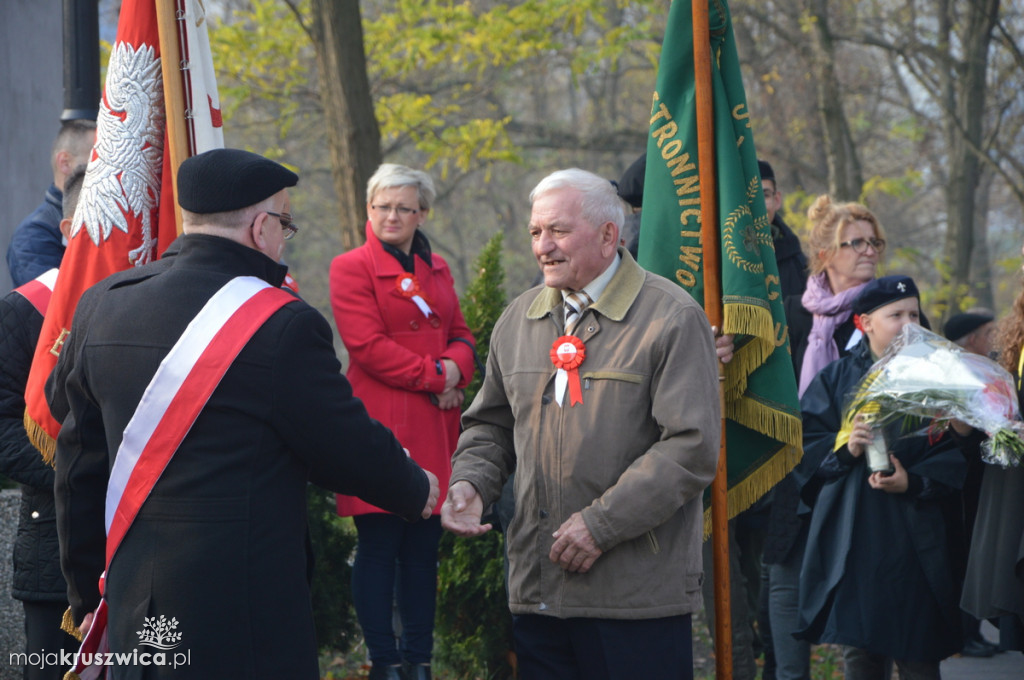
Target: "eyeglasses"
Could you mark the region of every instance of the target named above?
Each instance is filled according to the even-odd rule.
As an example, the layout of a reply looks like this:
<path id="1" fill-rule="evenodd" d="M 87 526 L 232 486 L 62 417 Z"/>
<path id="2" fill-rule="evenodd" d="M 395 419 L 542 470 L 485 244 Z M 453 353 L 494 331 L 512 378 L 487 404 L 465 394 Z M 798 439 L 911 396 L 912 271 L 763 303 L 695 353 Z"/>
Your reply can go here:
<path id="1" fill-rule="evenodd" d="M 267 214 L 278 218 L 284 232 L 283 238 L 287 240 L 293 239 L 299 228 L 288 213 L 278 213 L 266 211 Z"/>
<path id="2" fill-rule="evenodd" d="M 875 252 L 880 254 L 885 251 L 886 243 L 885 239 L 875 238 L 867 239 L 861 238 L 857 238 L 850 241 L 840 243 L 839 246 L 852 248 L 857 254 L 863 254 L 869 246 L 873 248 Z"/>
<path id="3" fill-rule="evenodd" d="M 371 205 L 371 209 L 383 215 L 387 216 L 394 210 L 398 216 L 403 217 L 416 214 L 420 211 L 416 209 L 403 206 L 378 205 Z"/>

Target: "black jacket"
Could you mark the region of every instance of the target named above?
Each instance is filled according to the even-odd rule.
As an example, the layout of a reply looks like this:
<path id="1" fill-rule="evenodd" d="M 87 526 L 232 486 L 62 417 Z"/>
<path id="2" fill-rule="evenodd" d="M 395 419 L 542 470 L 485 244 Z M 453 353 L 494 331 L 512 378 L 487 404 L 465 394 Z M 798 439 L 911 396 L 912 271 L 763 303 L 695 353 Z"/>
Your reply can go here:
<path id="1" fill-rule="evenodd" d="M 278 310 L 252 337 L 223 377 L 150 494 L 115 555 L 105 581 L 111 651 L 136 650 L 147 617 L 175 618 L 183 639 L 179 650 L 191 653 L 189 667 L 136 667 L 137 677 L 200 678 L 318 678 L 317 653 L 307 577 L 305 488 L 308 480 L 336 492 L 357 496 L 411 520 L 425 507 L 427 479 L 386 428 L 370 418 L 341 373 L 325 318 L 299 298 Z M 209 298 L 234 276 L 256 276 L 279 286 L 286 270 L 254 249 L 215 236 L 187 235 L 177 256 L 112 276 L 83 294 L 69 337 L 47 387 L 53 414 L 63 423 L 57 444 L 57 516 L 70 600 L 76 622 L 99 603 L 97 580 L 104 566 L 104 503 L 108 474 L 126 426 L 160 362 Z"/>
<path id="2" fill-rule="evenodd" d="M 22 294 L 12 291 L 0 299 L 0 472 L 21 484 L 21 497 L 18 528 L 13 551 L 14 570 L 11 594 L 16 599 L 27 601 L 66 602 L 66 585 L 60 570 L 58 541 L 55 520 L 53 485 L 54 470 L 42 460 L 40 453 L 28 440 L 23 421 L 25 409 L 24 391 L 43 317 Z"/>
<path id="3" fill-rule="evenodd" d="M 864 456 L 854 459 L 845 445 L 833 451 L 848 396 L 872 366 L 872 357 L 864 339 L 846 357 L 830 364 L 811 382 L 801 400 L 804 429 L 804 458 L 794 473 L 801 482 L 801 498 L 813 508 L 800 578 L 800 619 L 802 630 L 797 636 L 814 643 L 846 644 L 903 661 L 939 661 L 962 648 L 958 589 L 953 566 L 949 507 L 960 502 L 956 490 L 962 486 L 967 464 L 954 439 L 947 434 L 915 434 L 921 424 L 911 425 L 898 421 L 885 428 L 889 450 L 908 472 L 909 489 L 904 493 L 890 493 L 870 488 Z"/>
<path id="4" fill-rule="evenodd" d="M 808 260 L 802 249 L 799 238 L 777 212 L 771 224 L 776 261 L 778 268 L 782 293 L 784 298 L 791 296 L 800 296 L 805 291 L 808 272 Z"/>

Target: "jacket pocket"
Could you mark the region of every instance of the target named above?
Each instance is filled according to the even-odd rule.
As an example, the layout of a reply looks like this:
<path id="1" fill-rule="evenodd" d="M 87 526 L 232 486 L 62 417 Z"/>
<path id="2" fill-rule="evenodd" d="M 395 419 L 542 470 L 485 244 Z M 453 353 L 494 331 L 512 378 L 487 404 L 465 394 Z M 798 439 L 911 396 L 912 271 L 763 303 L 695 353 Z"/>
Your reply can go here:
<path id="1" fill-rule="evenodd" d="M 603 370 L 605 371 L 601 371 L 583 372 L 581 375 L 582 379 L 587 383 L 592 380 L 611 380 L 627 382 L 635 384 L 643 384 L 645 380 L 645 376 L 637 374 L 624 372 Z M 588 384 L 585 388 L 590 386 Z"/>

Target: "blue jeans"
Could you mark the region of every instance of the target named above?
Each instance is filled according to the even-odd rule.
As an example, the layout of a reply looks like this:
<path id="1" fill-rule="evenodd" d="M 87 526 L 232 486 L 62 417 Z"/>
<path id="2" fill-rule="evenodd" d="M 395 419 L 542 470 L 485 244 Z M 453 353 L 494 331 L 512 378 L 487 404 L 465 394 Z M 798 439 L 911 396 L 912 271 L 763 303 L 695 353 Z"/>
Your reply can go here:
<path id="1" fill-rule="evenodd" d="M 783 563 L 769 565 L 769 610 L 771 634 L 775 658 L 775 680 L 810 680 L 810 643 L 793 638 L 793 633 L 798 629 L 799 581 L 802 560 L 806 543 L 807 531 L 805 527 Z"/>
<path id="2" fill-rule="evenodd" d="M 376 513 L 353 517 L 359 536 L 352 577 L 353 599 L 357 615 L 373 665 L 418 664 L 429 664 L 432 655 L 433 629 L 436 604 L 438 547 L 442 531 L 439 516 L 410 523 L 395 515 Z M 393 625 L 392 606 L 396 593 L 402 630 L 397 644 Z"/>

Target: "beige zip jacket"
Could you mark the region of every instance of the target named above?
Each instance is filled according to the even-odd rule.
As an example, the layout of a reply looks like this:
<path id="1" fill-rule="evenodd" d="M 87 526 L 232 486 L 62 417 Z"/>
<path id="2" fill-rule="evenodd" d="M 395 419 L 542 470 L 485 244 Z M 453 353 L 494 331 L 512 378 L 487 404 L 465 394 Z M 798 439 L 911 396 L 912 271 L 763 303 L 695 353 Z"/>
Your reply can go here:
<path id="1" fill-rule="evenodd" d="M 464 430 L 454 457 L 452 482 L 467 480 L 479 491 L 486 505 L 495 501 L 507 476 L 515 469 L 516 514 L 508 531 L 510 609 L 515 614 L 624 619 L 657 618 L 691 613 L 700 608 L 702 493 L 714 476 L 720 441 L 720 415 L 717 361 L 712 334 L 702 308 L 675 283 L 641 269 L 621 247 L 622 264 L 598 300 L 585 310 L 575 332 L 585 344 L 585 359 L 580 368 L 583 402 L 570 408 L 568 394 L 560 407 L 554 399 L 555 368 L 548 353 L 562 332 L 562 296 L 555 288 L 533 288 L 509 305 L 493 329 L 485 383 L 463 419 Z M 569 573 L 548 559 L 554 531 L 577 510 L 603 553 L 587 573 Z"/>

